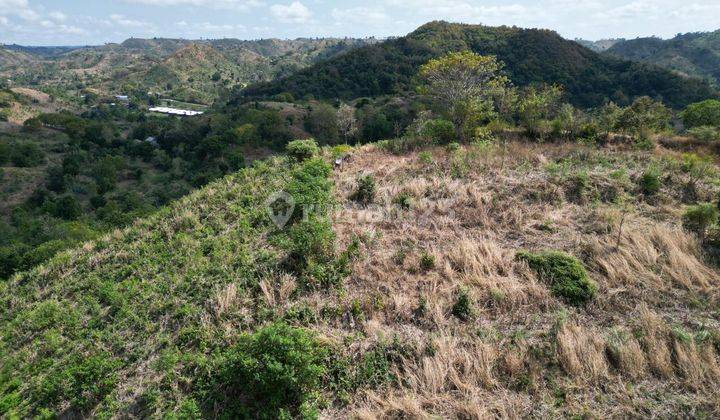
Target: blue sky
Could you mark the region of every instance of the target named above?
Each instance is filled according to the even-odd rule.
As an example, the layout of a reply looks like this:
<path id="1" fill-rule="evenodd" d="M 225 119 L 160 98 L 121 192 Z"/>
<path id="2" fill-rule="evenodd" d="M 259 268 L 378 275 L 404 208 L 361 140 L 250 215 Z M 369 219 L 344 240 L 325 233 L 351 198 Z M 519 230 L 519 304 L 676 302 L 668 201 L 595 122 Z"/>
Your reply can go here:
<path id="1" fill-rule="evenodd" d="M 682 32 L 704 31 L 720 29 L 720 0 L 547 0 L 541 1 L 519 0 L 364 0 L 328 1 L 324 0 L 13 0 L 0 0 L 0 43 L 19 43 L 29 45 L 79 45 L 121 41 L 130 37 L 236 38 L 249 39 L 276 37 L 280 38 L 342 36 L 364 37 L 369 36 L 386 37 L 406 34 L 427 21 L 441 20 L 492 25 L 511 25 L 554 29 L 567 38 L 580 37 L 590 39 L 657 35 L 666 38 Z"/>

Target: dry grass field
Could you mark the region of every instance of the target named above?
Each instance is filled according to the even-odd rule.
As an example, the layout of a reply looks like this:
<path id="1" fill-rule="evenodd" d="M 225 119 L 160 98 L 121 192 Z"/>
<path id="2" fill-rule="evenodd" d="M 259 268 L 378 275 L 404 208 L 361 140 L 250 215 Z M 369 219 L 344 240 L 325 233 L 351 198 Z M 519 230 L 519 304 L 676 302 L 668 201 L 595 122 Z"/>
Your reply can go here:
<path id="1" fill-rule="evenodd" d="M 334 227 L 344 241 L 354 236 L 369 238 L 340 301 L 359 304 L 361 316 L 344 320 L 332 327 L 359 331 L 368 338 L 361 344 L 396 337 L 413 348 L 415 357 L 402 360 L 396 367 L 399 385 L 383 391 L 372 391 L 352 402 L 347 413 L 363 418 L 429 418 L 435 416 L 454 418 L 591 416 L 596 417 L 634 417 L 715 416 L 720 414 L 718 343 L 718 271 L 706 263 L 697 237 L 683 230 L 680 220 L 691 180 L 699 201 L 714 199 L 717 187 L 693 180 L 680 167 L 681 156 L 667 150 L 635 151 L 629 144 L 600 149 L 573 144 L 535 144 L 511 141 L 505 149 L 469 145 L 450 151 L 440 148 L 394 156 L 374 145 L 358 149 L 335 176 L 336 195 L 341 205 L 334 215 Z M 527 264 L 514 258 L 517 250 L 562 250 L 581 259 L 599 291 L 586 307 L 571 307 L 555 298 Z M 361 174 L 372 174 L 378 186 L 374 203 L 364 207 L 349 199 Z M 650 198 L 639 191 L 638 181 L 649 166 L 660 168 L 663 187 Z M 467 293 L 472 312 L 466 321 L 452 315 L 460 293 Z"/>

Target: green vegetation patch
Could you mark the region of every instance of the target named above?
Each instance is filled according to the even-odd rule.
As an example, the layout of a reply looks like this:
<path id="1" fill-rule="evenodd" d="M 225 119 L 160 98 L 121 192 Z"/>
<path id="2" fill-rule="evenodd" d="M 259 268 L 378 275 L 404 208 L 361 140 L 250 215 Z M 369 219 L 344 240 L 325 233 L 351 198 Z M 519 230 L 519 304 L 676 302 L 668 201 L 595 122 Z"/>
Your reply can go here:
<path id="1" fill-rule="evenodd" d="M 204 405 L 208 406 L 207 412 L 218 406 L 224 407 L 221 416 L 225 418 L 255 418 L 268 419 L 301 417 L 306 418 L 317 418 L 316 405 L 326 368 L 324 362 L 330 350 L 327 346 L 322 344 L 312 332 L 278 323 L 261 328 L 252 334 L 243 334 L 237 343 L 216 362 L 216 376 L 211 379 L 204 389 Z"/>
<path id="2" fill-rule="evenodd" d="M 519 251 L 516 256 L 517 260 L 526 261 L 532 270 L 536 271 L 541 279 L 549 284 L 553 295 L 563 300 L 567 303 L 578 306 L 585 304 L 591 300 L 597 291 L 597 284 L 590 279 L 583 264 L 575 257 L 559 251 L 545 251 L 537 254 L 524 251 Z"/>
<path id="3" fill-rule="evenodd" d="M 720 100 L 709 99 L 704 101 L 695 103 L 688 105 L 684 111 L 679 115 L 687 128 L 691 128 L 705 126 L 720 127 Z"/>
<path id="4" fill-rule="evenodd" d="M 326 214 L 331 190 L 329 164 L 314 158 L 299 165 L 280 158 L 262 162 L 215 182 L 130 227 L 106 236 L 83 248 L 60 254 L 45 264 L 0 284 L 0 304 L 5 310 L 0 313 L 0 417 L 66 416 L 81 417 L 133 412 L 142 417 L 158 413 L 175 413 L 192 417 L 206 414 L 194 396 L 195 380 L 211 366 L 212 359 L 228 350 L 228 343 L 238 343 L 228 358 L 230 365 L 243 367 L 235 372 L 237 381 L 251 380 L 259 390 L 273 388 L 278 381 L 289 380 L 272 395 L 264 393 L 268 411 L 297 413 L 321 373 L 315 366 L 314 343 L 309 337 L 283 327 L 272 327 L 251 335 L 240 335 L 240 331 L 252 331 L 276 315 L 251 302 L 263 302 L 260 280 L 272 281 L 272 273 L 289 273 L 310 284 L 338 284 L 347 272 L 348 261 L 357 246 L 341 254 L 334 253 L 334 234 Z M 292 220 L 286 229 L 279 229 L 271 222 L 265 203 L 268 196 L 285 188 L 301 203 L 319 204 L 307 219 Z M 277 365 L 265 364 L 265 359 L 279 361 Z M 288 272 L 287 260 L 297 261 Z M 296 371 L 295 362 L 308 365 Z"/>
<path id="5" fill-rule="evenodd" d="M 315 156 L 319 153 L 319 149 L 317 143 L 312 139 L 308 139 L 304 140 L 295 140 L 288 143 L 286 147 L 286 150 L 289 156 L 299 161 L 303 161 L 311 158 Z"/>

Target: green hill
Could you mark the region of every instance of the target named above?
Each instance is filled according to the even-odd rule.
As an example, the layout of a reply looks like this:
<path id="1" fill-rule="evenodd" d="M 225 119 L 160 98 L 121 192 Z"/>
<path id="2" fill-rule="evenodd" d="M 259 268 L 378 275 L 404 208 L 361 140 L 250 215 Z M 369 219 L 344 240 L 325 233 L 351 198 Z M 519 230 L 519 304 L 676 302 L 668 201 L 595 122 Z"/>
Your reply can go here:
<path id="1" fill-rule="evenodd" d="M 609 99 L 625 104 L 636 96 L 647 95 L 660 98 L 675 108 L 715 94 L 705 82 L 682 77 L 660 68 L 602 56 L 560 36 L 553 31 L 502 27 L 492 27 L 434 22 L 425 25 L 405 37 L 362 48 L 318 64 L 284 79 L 250 87 L 236 97 L 237 102 L 244 98 L 265 97 L 288 91 L 296 97 L 312 96 L 325 99 L 336 98 L 350 99 L 366 96 L 374 96 L 410 90 L 413 86 L 412 79 L 421 65 L 430 59 L 452 51 L 468 49 L 480 54 L 495 55 L 504 62 L 510 78 L 519 86 L 535 83 L 554 83 L 563 85 L 571 102 L 576 105 L 586 107 L 599 105 Z"/>
<path id="2" fill-rule="evenodd" d="M 247 58 L 239 63 L 231 61 L 221 53 L 209 45 L 203 44 L 189 43 L 146 70 L 133 73 L 118 82 L 114 81 L 108 83 L 112 85 L 122 84 L 119 88 L 128 91 L 142 91 L 162 92 L 167 96 L 186 101 L 209 104 L 220 95 L 221 90 L 239 82 L 241 66 L 246 67 L 257 66 L 257 60 Z"/>
<path id="3" fill-rule="evenodd" d="M 14 85 L 63 91 L 77 88 L 88 89 L 100 94 L 134 94 L 142 98 L 149 91 L 180 100 L 210 103 L 222 96 L 223 92 L 236 86 L 243 87 L 252 83 L 268 81 L 280 76 L 286 76 L 319 61 L 358 47 L 375 43 L 376 39 L 342 39 L 338 38 L 281 40 L 273 39 L 247 41 L 232 39 L 208 40 L 192 40 L 159 38 L 147 39 L 131 38 L 119 44 L 72 48 L 28 47 L 12 46 L 0 47 L 0 76 L 11 79 Z M 78 96 L 77 92 L 68 92 L 69 96 Z"/>
<path id="4" fill-rule="evenodd" d="M 307 221 L 296 221 L 290 231 L 277 231 L 267 214 L 264 202 L 271 193 L 284 189 L 291 192 L 298 202 L 321 203 L 329 193 L 329 165 L 317 160 L 293 166 L 284 160 L 272 160 L 212 184 L 151 217 L 72 252 L 64 253 L 45 265 L 0 285 L 0 301 L 5 309 L 0 316 L 0 417 L 19 417 L 56 415 L 62 417 L 101 416 L 118 412 L 143 417 L 182 410 L 185 399 L 196 396 L 197 389 L 186 386 L 198 383 L 212 358 L 240 337 L 240 333 L 270 315 L 251 302 L 263 294 L 261 287 L 274 287 L 283 270 L 298 274 L 297 282 L 333 278 L 320 273 L 333 270 L 332 237 L 320 210 Z M 286 258 L 300 258 L 290 266 Z M 308 238 L 309 232 L 320 237 Z"/>
<path id="5" fill-rule="evenodd" d="M 644 62 L 660 66 L 682 74 L 709 80 L 715 86 L 720 86 L 720 30 L 714 32 L 682 34 L 668 40 L 657 38 L 641 38 L 619 42 L 607 50 L 608 54 L 626 59 Z"/>
<path id="6" fill-rule="evenodd" d="M 0 47 L 0 74 L 11 69 L 16 68 L 22 65 L 26 65 L 32 61 L 33 57 L 23 52 Z"/>

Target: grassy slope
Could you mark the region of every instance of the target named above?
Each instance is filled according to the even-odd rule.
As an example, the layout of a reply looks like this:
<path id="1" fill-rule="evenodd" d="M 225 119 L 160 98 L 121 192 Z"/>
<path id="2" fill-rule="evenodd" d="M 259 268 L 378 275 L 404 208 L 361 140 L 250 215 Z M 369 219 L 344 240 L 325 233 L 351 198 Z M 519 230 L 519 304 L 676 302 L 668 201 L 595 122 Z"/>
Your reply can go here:
<path id="1" fill-rule="evenodd" d="M 0 285 L 0 300 L 5 310 L 0 316 L 0 353 L 4 355 L 0 369 L 0 411 L 8 410 L 24 417 L 28 413 L 41 413 L 43 408 L 70 416 L 108 411 L 141 411 L 147 406 L 169 412 L 178 407 L 185 392 L 182 388 L 190 372 L 181 372 L 184 366 L 193 364 L 192 357 L 201 357 L 210 348 L 225 344 L 254 321 L 248 308 L 229 308 L 235 304 L 252 302 L 254 278 L 267 274 L 278 260 L 264 239 L 270 227 L 263 203 L 267 194 L 283 184 L 282 161 L 247 170 L 209 186 L 150 218 L 75 251 L 63 254 L 48 264 Z M 152 399 L 152 403 L 140 403 L 141 397 Z M 237 287 L 237 294 L 229 294 L 230 286 Z"/>
<path id="2" fill-rule="evenodd" d="M 619 143 L 600 149 L 570 144 L 544 145 L 510 142 L 507 153 L 488 146 L 467 146 L 451 152 L 438 147 L 421 156 L 416 151 L 395 156 L 374 145 L 359 148 L 334 176 L 337 207 L 332 219 L 341 244 L 362 238 L 361 256 L 342 290 L 293 291 L 298 281 L 278 264 L 283 254 L 267 238 L 273 233 L 262 204 L 268 193 L 287 184 L 287 164 L 276 160 L 215 183 L 145 221 L 55 259 L 0 286 L 0 305 L 8 310 L 0 314 L 0 353 L 5 355 L 0 366 L 0 410 L 11 408 L 21 416 L 48 408 L 66 415 L 116 413 L 144 416 L 183 412 L 197 378 L 207 373 L 211 354 L 232 344 L 240 332 L 278 318 L 293 319 L 327 337 L 340 355 L 359 355 L 383 343 L 396 343 L 403 356 L 389 359 L 397 381 L 378 380 L 375 387 L 332 397 L 324 413 L 330 417 L 466 417 L 567 416 L 589 414 L 601 417 L 720 415 L 718 345 L 718 271 L 704 263 L 697 240 L 678 226 L 687 177 L 670 151 L 639 152 Z M 513 256 L 520 249 L 536 250 L 561 249 L 581 258 L 600 287 L 596 299 L 586 308 L 569 307 L 551 295 L 547 286 Z M 634 183 L 651 163 L 663 168 L 664 186 L 657 197 L 643 198 Z M 363 207 L 349 199 L 361 173 L 372 173 L 379 187 L 375 206 Z M 624 190 L 632 196 L 618 249 L 614 249 L 620 212 L 610 199 Z M 464 322 L 451 315 L 460 289 L 468 291 L 473 317 Z M 714 199 L 718 188 L 702 180 L 695 190 L 700 201 Z M 394 204 L 399 193 L 409 196 L 409 211 Z M 578 195 L 576 174 L 587 173 L 589 181 Z M 431 255 L 434 263 L 420 267 L 424 255 Z"/>

